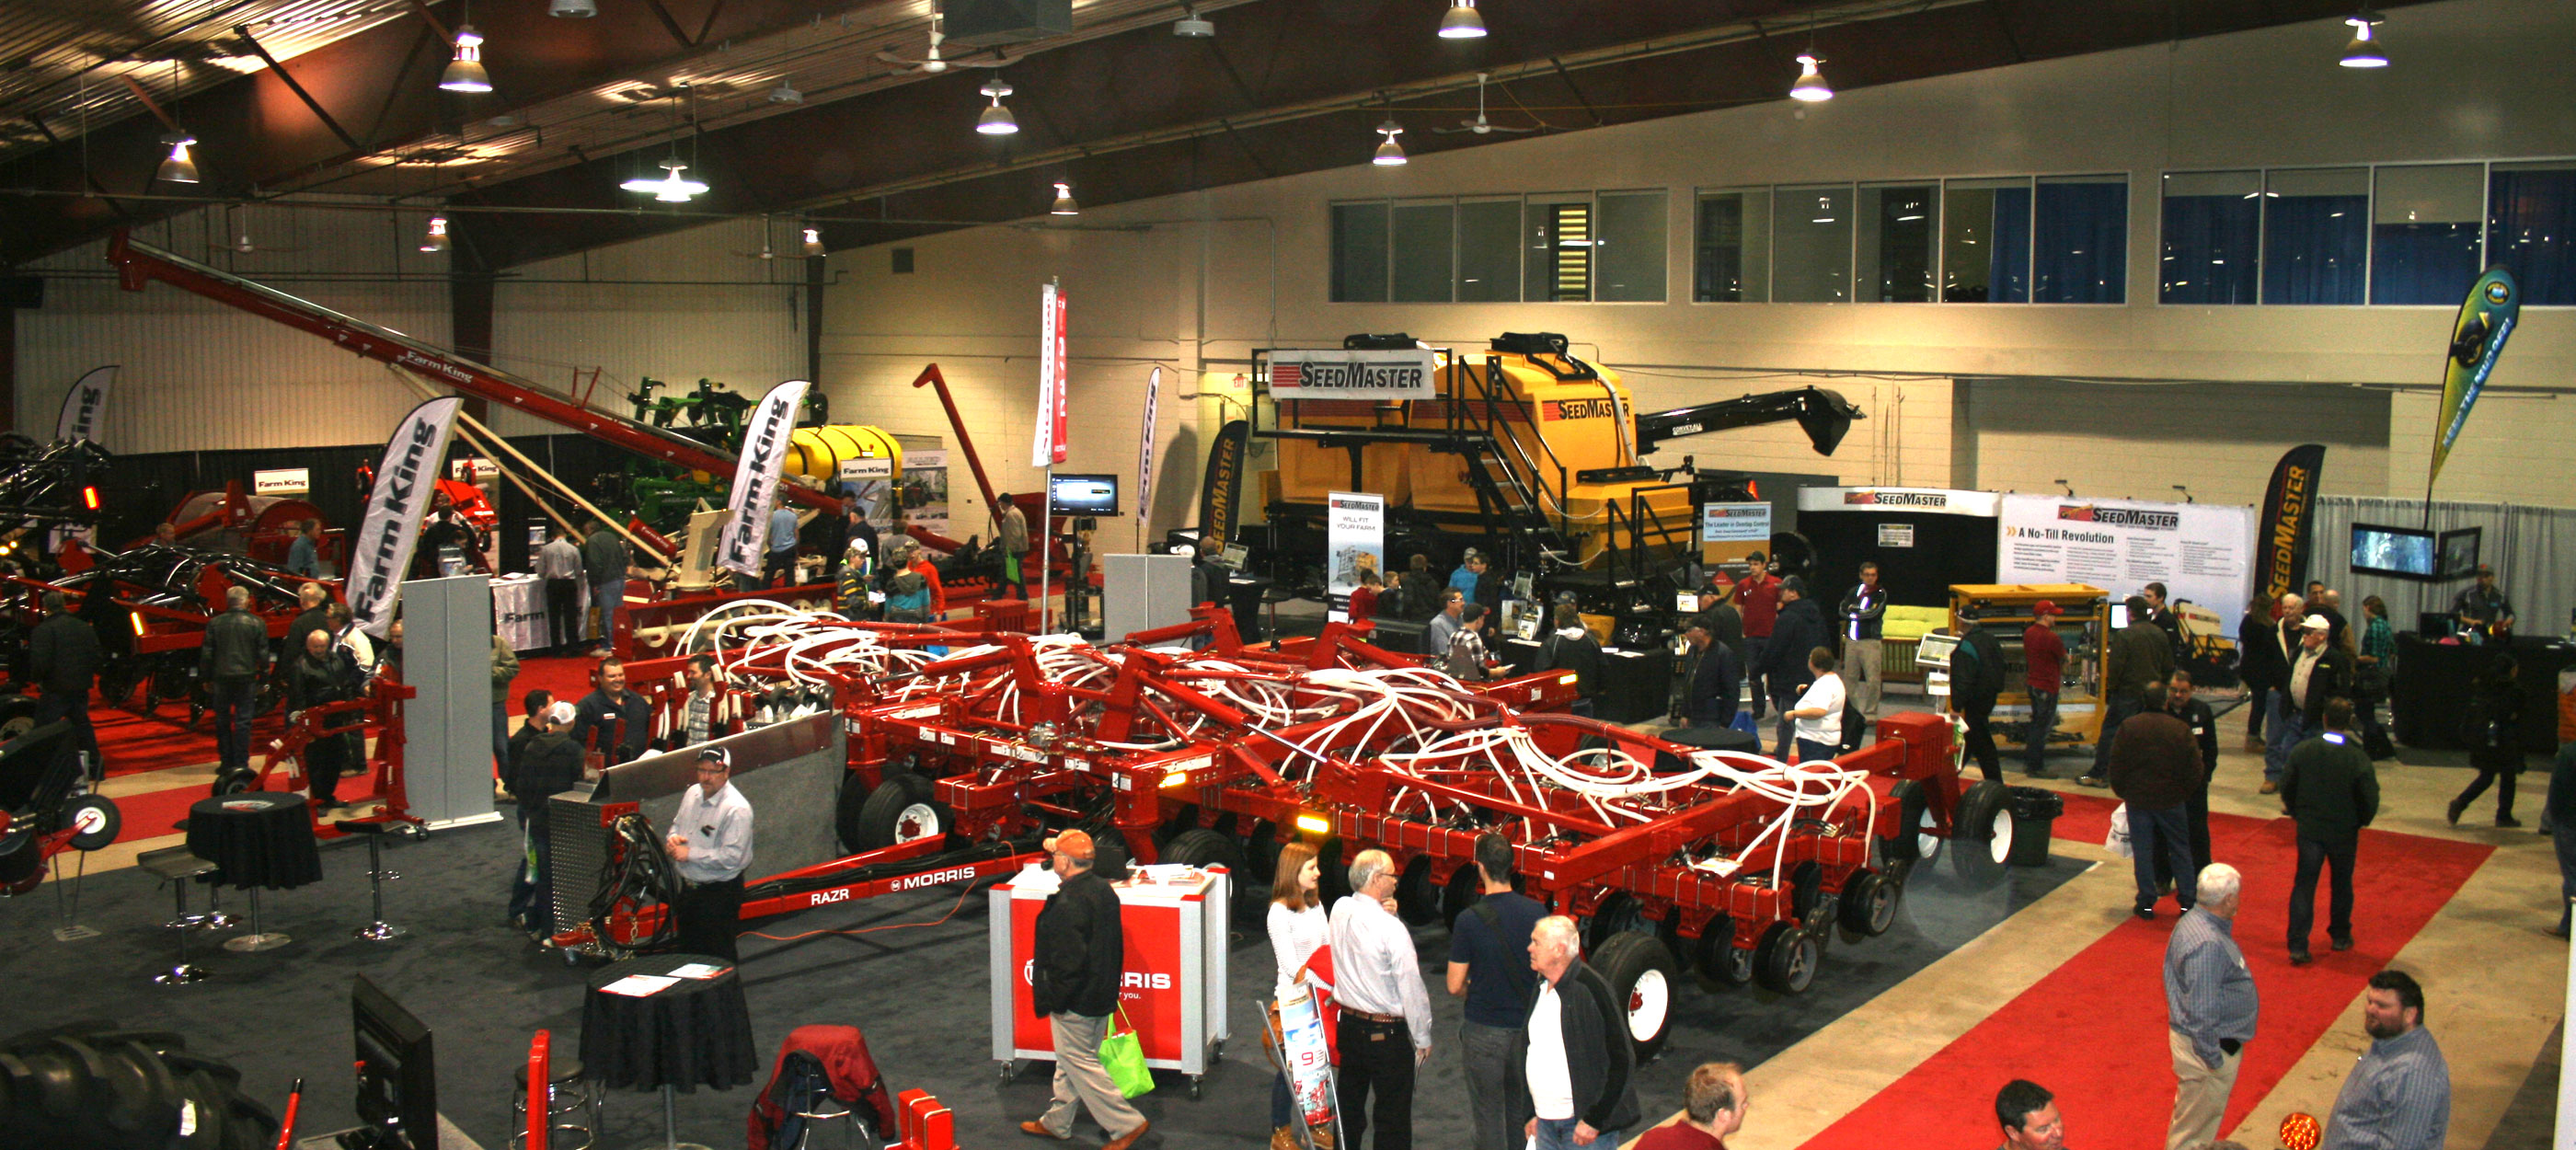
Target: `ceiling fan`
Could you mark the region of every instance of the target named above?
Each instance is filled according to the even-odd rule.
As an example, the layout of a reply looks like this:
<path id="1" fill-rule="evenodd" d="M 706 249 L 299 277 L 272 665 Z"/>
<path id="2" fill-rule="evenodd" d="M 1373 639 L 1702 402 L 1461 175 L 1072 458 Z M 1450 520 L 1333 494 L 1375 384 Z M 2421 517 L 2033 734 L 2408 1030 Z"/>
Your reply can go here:
<path id="1" fill-rule="evenodd" d="M 1485 108 L 1485 87 L 1490 74 L 1481 72 L 1477 76 L 1477 113 L 1474 119 L 1461 121 L 1459 127 L 1436 127 L 1432 129 L 1435 133 L 1448 134 L 1471 133 L 1481 135 L 1497 132 L 1518 134 L 1537 131 L 1539 127 L 1510 127 L 1494 125 L 1489 122 Z"/>
<path id="2" fill-rule="evenodd" d="M 875 57 L 881 61 L 898 66 L 902 71 L 924 74 L 940 74 L 953 66 L 999 68 L 1011 65 L 1015 60 L 1004 56 L 995 48 L 991 59 L 948 59 L 942 56 L 942 46 L 945 40 L 942 10 L 934 4 L 931 16 L 928 51 L 925 57 L 918 59 L 903 57 L 890 50 L 879 51 Z"/>

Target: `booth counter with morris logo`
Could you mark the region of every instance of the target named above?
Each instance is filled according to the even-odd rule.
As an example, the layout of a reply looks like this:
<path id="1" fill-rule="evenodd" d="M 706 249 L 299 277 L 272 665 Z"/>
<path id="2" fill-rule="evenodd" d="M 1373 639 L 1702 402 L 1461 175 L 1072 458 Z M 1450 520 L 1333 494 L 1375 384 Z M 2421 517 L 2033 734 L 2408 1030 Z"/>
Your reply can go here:
<path id="1" fill-rule="evenodd" d="M 1192 1098 L 1200 1096 L 1200 1080 L 1220 1054 L 1228 1032 L 1226 1011 L 1228 874 L 1222 870 L 1165 865 L 1134 867 L 1134 878 L 1117 883 L 1125 952 L 1120 999 L 1125 1021 L 1112 1026 L 1137 1030 L 1148 1067 L 1188 1074 Z M 1035 863 L 990 891 L 992 1051 L 1006 1079 L 1016 1073 L 1021 1061 L 1054 1060 L 1048 1019 L 1033 1013 L 1030 976 L 1036 916 L 1057 888 L 1058 876 Z"/>

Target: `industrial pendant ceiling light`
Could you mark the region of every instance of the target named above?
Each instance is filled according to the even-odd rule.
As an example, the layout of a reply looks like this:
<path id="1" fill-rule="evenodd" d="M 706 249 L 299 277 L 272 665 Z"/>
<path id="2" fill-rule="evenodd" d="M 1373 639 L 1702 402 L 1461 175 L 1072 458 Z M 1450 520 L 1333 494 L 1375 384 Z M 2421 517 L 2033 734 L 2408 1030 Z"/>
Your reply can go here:
<path id="1" fill-rule="evenodd" d="M 2364 8 L 2344 21 L 2354 29 L 2354 35 L 2345 48 L 2339 62 L 2341 66 L 2348 68 L 2384 68 L 2389 62 L 2381 44 L 2375 37 L 2374 30 L 2384 19 L 2373 10 Z"/>
<path id="2" fill-rule="evenodd" d="M 438 86 L 444 90 L 465 93 L 487 93 L 493 90 L 489 76 L 481 60 L 481 49 L 484 39 L 470 24 L 460 24 L 455 35 L 455 55 L 444 71 Z"/>
<path id="3" fill-rule="evenodd" d="M 1063 216 L 1074 216 L 1079 214 L 1079 208 L 1070 191 L 1069 183 L 1057 182 L 1053 185 L 1057 193 L 1050 211 L 1050 215 Z"/>
<path id="4" fill-rule="evenodd" d="M 1405 130 L 1390 117 L 1374 130 L 1385 138 L 1375 151 L 1372 163 L 1378 166 L 1400 166 L 1408 163 L 1408 156 L 1395 138 Z"/>
<path id="5" fill-rule="evenodd" d="M 448 221 L 443 215 L 433 215 L 428 222 L 427 232 L 423 242 L 418 249 L 423 252 L 443 252 L 449 250 Z"/>
<path id="6" fill-rule="evenodd" d="M 1442 19 L 1438 34 L 1443 39 L 1471 39 L 1482 38 L 1487 35 L 1487 29 L 1475 5 L 1475 0 L 1452 0 L 1451 6 Z"/>
<path id="7" fill-rule="evenodd" d="M 1796 57 L 1802 68 L 1801 74 L 1792 85 L 1789 94 L 1793 99 L 1806 102 L 1820 102 L 1832 99 L 1835 94 L 1819 71 L 1823 59 L 1810 50 Z"/>
<path id="8" fill-rule="evenodd" d="M 160 163 L 156 176 L 158 180 L 171 183 L 194 184 L 200 182 L 199 172 L 189 153 L 189 148 L 197 142 L 191 134 L 181 131 L 162 136 L 162 143 L 170 145 L 171 153 Z"/>
<path id="9" fill-rule="evenodd" d="M 802 228 L 802 249 L 805 256 L 818 257 L 826 254 L 826 248 L 820 236 L 818 227 L 808 226 Z"/>
<path id="10" fill-rule="evenodd" d="M 161 143 L 170 147 L 170 152 L 157 169 L 156 178 L 164 182 L 186 184 L 194 184 L 200 181 L 199 172 L 188 150 L 197 143 L 194 136 L 173 121 L 171 132 L 161 137 Z M 172 81 L 168 98 L 171 106 L 175 107 L 179 91 L 179 67 L 176 59 L 171 62 Z"/>
<path id="11" fill-rule="evenodd" d="M 689 167 L 674 156 L 661 164 L 667 175 L 660 179 L 639 176 L 628 180 L 621 184 L 622 191 L 653 193 L 657 200 L 665 202 L 687 202 L 695 196 L 707 192 L 710 188 L 705 183 L 681 176 Z"/>
<path id="12" fill-rule="evenodd" d="M 1189 3 L 1183 2 L 1184 16 L 1175 22 L 1172 28 L 1174 36 L 1186 38 L 1212 38 L 1217 34 L 1213 22 L 1196 13 Z"/>
<path id="13" fill-rule="evenodd" d="M 1013 93 L 1014 89 L 996 75 L 979 89 L 980 93 L 990 97 L 992 103 L 980 114 L 976 127 L 978 133 L 989 135 L 1009 135 L 1018 132 L 1019 127 L 1011 113 L 1001 102 L 1002 98 Z"/>
<path id="14" fill-rule="evenodd" d="M 551 0 L 549 7 L 549 15 L 559 18 L 593 18 L 597 12 L 595 0 Z"/>

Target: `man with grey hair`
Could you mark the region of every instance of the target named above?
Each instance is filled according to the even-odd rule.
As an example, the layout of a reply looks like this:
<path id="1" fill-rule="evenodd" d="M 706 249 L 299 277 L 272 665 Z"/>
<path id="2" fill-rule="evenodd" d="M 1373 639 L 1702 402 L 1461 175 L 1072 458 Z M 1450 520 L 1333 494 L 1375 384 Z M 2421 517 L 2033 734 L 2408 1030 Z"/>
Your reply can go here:
<path id="1" fill-rule="evenodd" d="M 215 722 L 220 762 L 218 779 L 231 775 L 247 777 L 250 772 L 250 727 L 256 707 L 257 683 L 267 672 L 271 656 L 266 623 L 250 611 L 251 597 L 247 589 L 236 585 L 225 592 L 226 609 L 208 622 L 203 633 L 199 664 L 199 678 L 206 686 Z"/>
<path id="2" fill-rule="evenodd" d="M 1533 930 L 1529 948 L 1531 966 L 1542 978 L 1526 1029 L 1528 1041 L 1525 1069 L 1534 1116 L 1524 1129 L 1536 1150 L 1564 1150 L 1597 1144 L 1618 1147 L 1624 1131 L 1639 1122 L 1640 1109 L 1632 1084 L 1633 1056 L 1624 997 L 1614 992 L 1605 978 L 1581 960 L 1579 936 L 1571 918 L 1558 915 L 1542 918 Z"/>
<path id="3" fill-rule="evenodd" d="M 1412 1102 L 1417 1066 L 1430 1056 L 1434 1032 L 1430 1003 L 1411 932 L 1388 908 L 1399 874 L 1387 851 L 1373 849 L 1360 852 L 1347 871 L 1353 893 L 1340 900 L 1331 912 L 1328 938 L 1336 977 L 1335 998 L 1341 1009 L 1336 1040 L 1341 1059 L 1336 1102 L 1343 1121 L 1343 1148 L 1357 1150 L 1371 1122 L 1370 1103 L 1374 1094 L 1377 1150 L 1410 1150 L 1412 1143 Z"/>
<path id="4" fill-rule="evenodd" d="M 2184 1150 L 2215 1138 L 2241 1065 L 2243 1046 L 2255 1036 L 2259 1009 L 2254 985 L 2241 950 L 2232 936 L 2232 923 L 2241 903 L 2241 875 L 2231 865 L 2215 863 L 2199 872 L 2197 905 L 2183 916 L 2170 938 L 2163 971 L 2169 1018 L 2169 1045 L 2178 1086 L 2166 1143 L 2169 1150 Z"/>

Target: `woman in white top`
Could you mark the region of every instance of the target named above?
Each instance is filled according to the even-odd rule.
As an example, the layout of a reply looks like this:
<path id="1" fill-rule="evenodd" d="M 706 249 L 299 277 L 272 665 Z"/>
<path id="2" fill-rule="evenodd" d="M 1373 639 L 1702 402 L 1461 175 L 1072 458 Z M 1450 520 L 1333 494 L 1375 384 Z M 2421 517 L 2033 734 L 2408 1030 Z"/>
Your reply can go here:
<path id="1" fill-rule="evenodd" d="M 1319 892 L 1321 870 L 1315 845 L 1301 841 L 1284 845 L 1276 865 L 1272 900 L 1268 910 L 1268 931 L 1277 966 L 1278 994 L 1284 998 L 1309 959 L 1328 942 L 1328 920 Z M 1294 1140 L 1289 1128 L 1295 1114 L 1288 1080 L 1284 1068 L 1275 1079 L 1271 1107 L 1274 1143 L 1283 1137 Z"/>
<path id="2" fill-rule="evenodd" d="M 1794 720 L 1795 762 L 1829 760 L 1839 753 L 1846 689 L 1836 672 L 1838 660 L 1829 648 L 1816 647 L 1807 660 L 1815 679 L 1784 717 Z"/>

